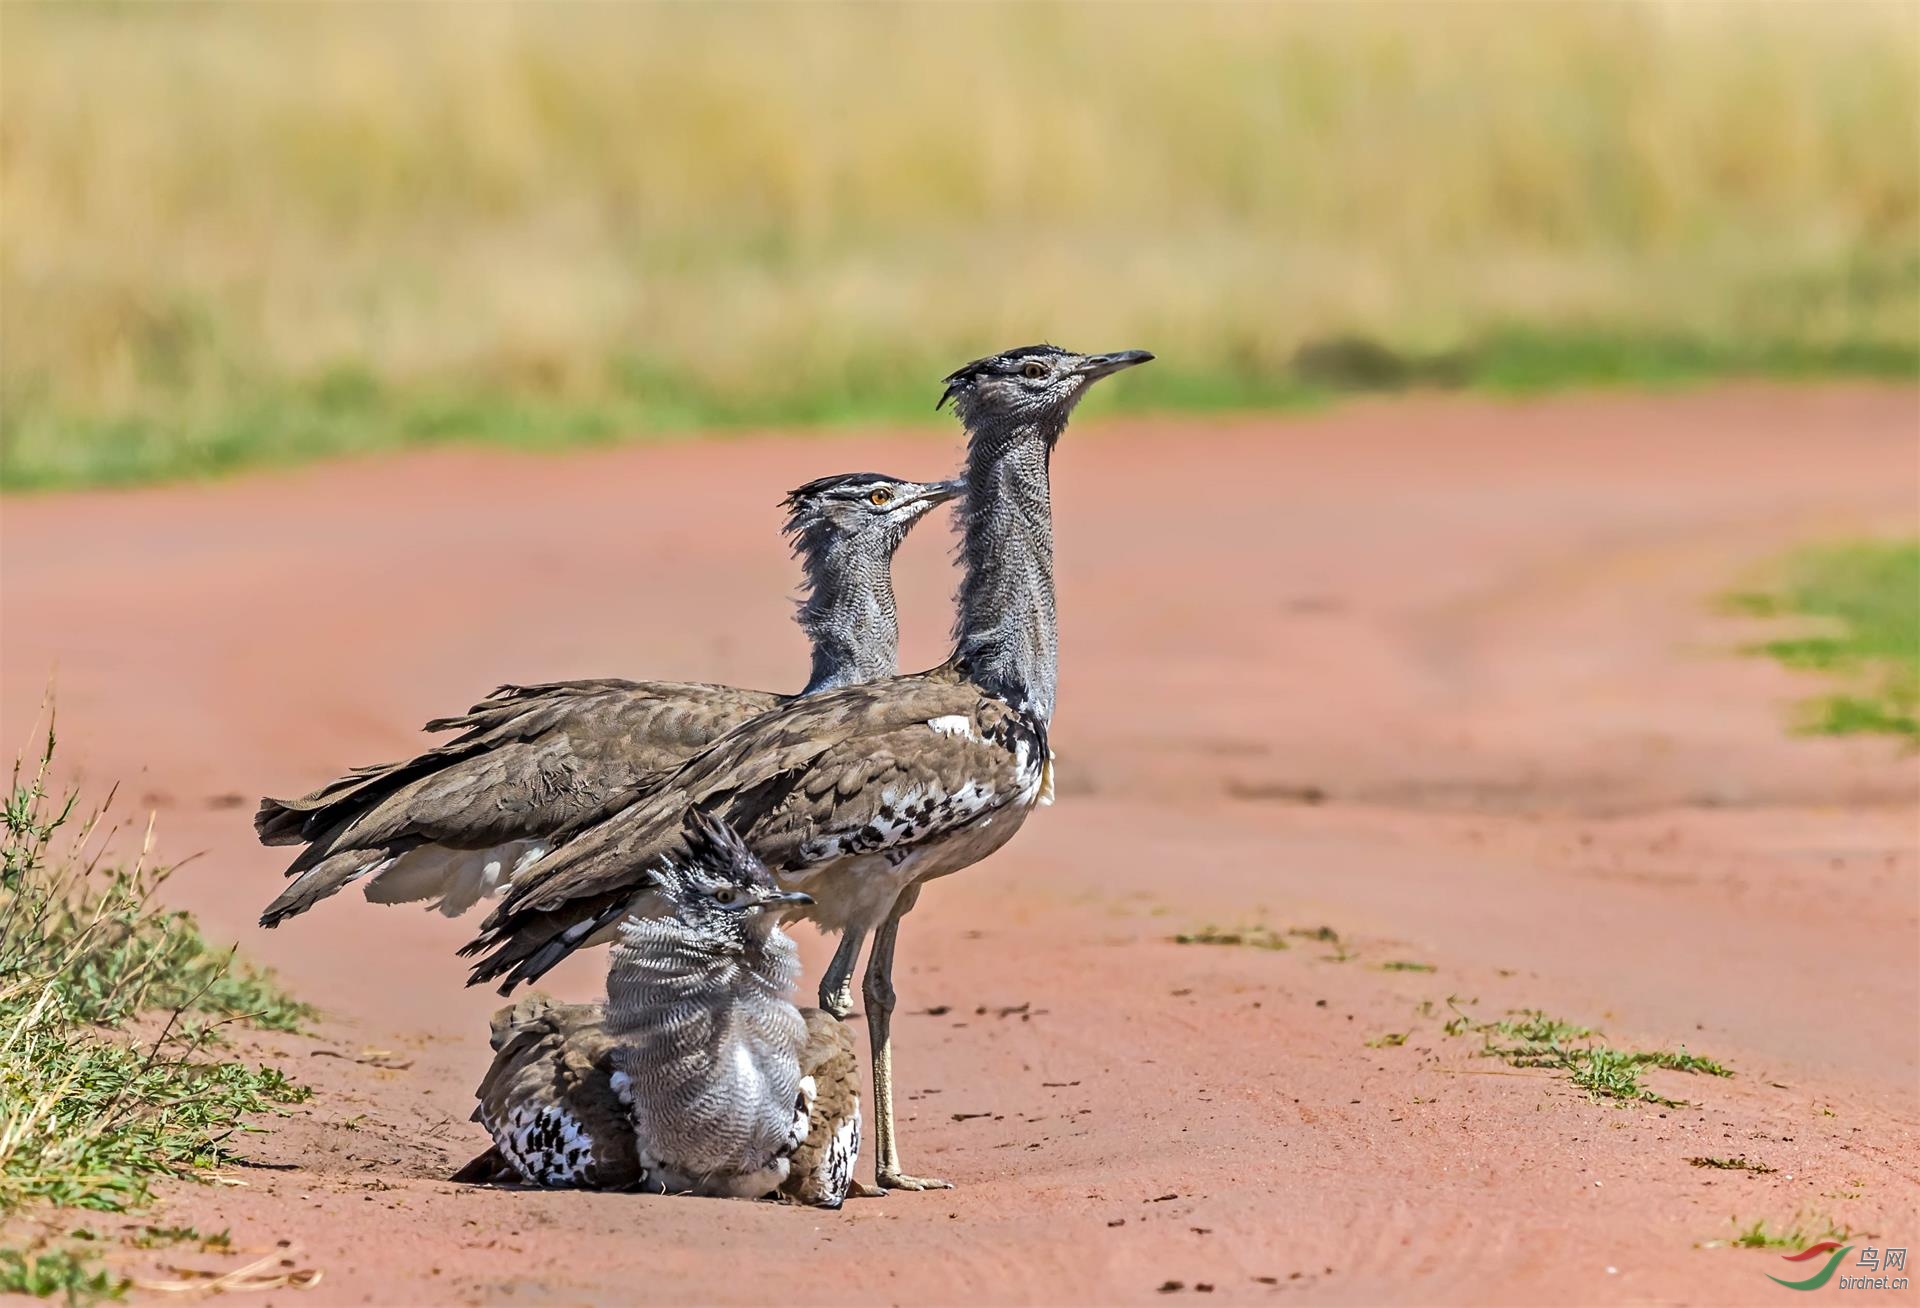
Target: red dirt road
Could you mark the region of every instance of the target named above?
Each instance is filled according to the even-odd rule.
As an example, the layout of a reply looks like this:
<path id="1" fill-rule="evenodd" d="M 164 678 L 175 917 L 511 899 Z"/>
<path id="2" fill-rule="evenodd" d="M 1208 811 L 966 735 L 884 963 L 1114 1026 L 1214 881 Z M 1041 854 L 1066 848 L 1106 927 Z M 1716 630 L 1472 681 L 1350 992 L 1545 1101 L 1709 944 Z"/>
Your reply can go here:
<path id="1" fill-rule="evenodd" d="M 805 660 L 784 601 L 792 574 L 775 537 L 779 493 L 817 473 L 865 467 L 931 477 L 954 462 L 956 443 L 926 438 L 759 439 L 542 457 L 448 451 L 193 487 L 11 500 L 4 505 L 3 740 L 25 742 L 48 674 L 55 673 L 64 759 L 157 814 L 163 854 L 202 852 L 172 893 L 329 1013 L 316 1038 L 269 1041 L 320 1094 L 247 1148 L 243 1188 L 176 1187 L 166 1219 L 230 1228 L 242 1250 L 289 1238 L 324 1281 L 273 1304 L 479 1302 L 1080 1303 L 1177 1299 L 1332 1302 L 1754 1302 L 1779 1298 L 1777 1254 L 1703 1246 L 1743 1224 L 1831 1218 L 1879 1246 L 1920 1246 L 1920 763 L 1884 742 L 1795 739 L 1782 731 L 1792 700 L 1819 687 L 1732 649 L 1760 628 L 1716 612 L 1711 599 L 1796 541 L 1914 526 L 1920 509 L 1920 395 L 1908 389 L 1733 389 L 1679 396 L 1358 404 L 1309 420 L 1077 425 L 1055 458 L 1064 660 L 1058 722 L 1060 799 L 999 856 L 930 890 L 903 935 L 898 1034 L 907 1164 L 962 1188 L 852 1203 L 838 1215 L 742 1203 L 476 1190 L 440 1180 L 480 1139 L 467 1119 L 494 997 L 460 988 L 462 924 L 342 897 L 272 934 L 251 927 L 285 859 L 251 842 L 252 801 L 415 749 L 419 721 L 463 707 L 497 682 L 618 673 L 797 686 Z M 1648 1083 L 1698 1107 L 1594 1104 L 1553 1071 L 1511 1069 L 1443 1031 L 1449 995 L 1483 1019 L 1530 1007 L 1604 1028 L 1615 1045 L 1687 1049 L 1731 1064 L 1732 1081 L 1654 1071 Z M 900 560 L 910 667 L 941 655 L 952 586 L 941 528 L 929 525 Z M 1288 951 L 1173 944 L 1171 935 L 1204 923 L 1336 928 L 1344 949 L 1297 937 Z M 1764 1162 L 1768 1175 L 1690 1167 L 1705 1154 Z M 592 993 L 592 958 L 559 974 L 556 992 Z M 393 1050 L 399 1071 L 313 1055 Z"/>

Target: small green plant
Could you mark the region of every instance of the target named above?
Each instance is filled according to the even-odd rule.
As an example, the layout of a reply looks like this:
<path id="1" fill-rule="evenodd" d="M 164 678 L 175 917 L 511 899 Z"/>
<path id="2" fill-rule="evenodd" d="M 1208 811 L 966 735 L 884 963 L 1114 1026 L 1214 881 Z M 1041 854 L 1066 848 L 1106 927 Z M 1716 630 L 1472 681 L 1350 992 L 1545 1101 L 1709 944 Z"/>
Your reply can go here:
<path id="1" fill-rule="evenodd" d="M 1326 943 L 1340 944 L 1340 936 L 1333 928 L 1324 925 L 1316 928 L 1290 928 L 1285 934 L 1291 937 Z"/>
<path id="2" fill-rule="evenodd" d="M 1394 960 L 1381 963 L 1379 966 L 1381 971 L 1396 972 L 1430 973 L 1437 970 L 1434 965 L 1415 961 Z"/>
<path id="3" fill-rule="evenodd" d="M 1750 1160 L 1745 1157 L 1691 1156 L 1686 1161 L 1694 1167 L 1716 1170 L 1736 1170 L 1758 1175 L 1771 1174 L 1778 1170 L 1771 1166 Z"/>
<path id="4" fill-rule="evenodd" d="M 1405 1045 L 1410 1033 L 1404 1032 L 1390 1032 L 1365 1042 L 1367 1048 L 1381 1048 L 1400 1047 Z"/>
<path id="5" fill-rule="evenodd" d="M 1808 701 L 1800 707 L 1800 730 L 1820 734 L 1890 733 L 1920 747 L 1920 540 L 1883 540 L 1816 547 L 1803 551 L 1774 566 L 1776 578 L 1767 588 L 1731 595 L 1727 601 L 1733 609 L 1759 617 L 1811 620 L 1815 629 L 1754 644 L 1747 651 L 1772 657 L 1789 667 L 1819 672 L 1843 683 L 1843 689 Z"/>
<path id="6" fill-rule="evenodd" d="M 229 1251 L 231 1247 L 231 1233 L 226 1228 L 209 1236 L 190 1226 L 158 1226 L 150 1225 L 142 1228 L 129 1238 L 128 1243 L 137 1248 L 162 1248 L 191 1243 L 206 1251 Z"/>
<path id="7" fill-rule="evenodd" d="M 1454 1014 L 1442 1028 L 1448 1037 L 1472 1031 L 1483 1036 L 1483 1056 L 1496 1057 L 1514 1067 L 1556 1069 L 1596 1101 L 1636 1102 L 1674 1108 L 1690 1107 L 1689 1102 L 1660 1095 L 1640 1082 L 1641 1069 L 1652 1067 L 1718 1077 L 1731 1077 L 1733 1072 L 1717 1061 L 1680 1051 L 1619 1050 L 1598 1042 L 1599 1033 L 1592 1028 L 1558 1019 L 1536 1009 L 1516 1010 L 1496 1021 L 1477 1021 L 1461 1007 L 1456 996 L 1447 1001 Z"/>
<path id="8" fill-rule="evenodd" d="M 1550 1017 L 1540 1010 L 1515 1010 L 1505 1018 L 1486 1025 L 1483 1029 L 1491 1034 L 1518 1041 L 1528 1045 L 1556 1045 L 1590 1038 L 1596 1034 L 1592 1029 Z"/>
<path id="9" fill-rule="evenodd" d="M 1571 1083 L 1597 1101 L 1605 1099 L 1626 1102 L 1641 1102 L 1674 1108 L 1688 1107 L 1687 1102 L 1660 1095 L 1640 1084 L 1639 1073 L 1646 1061 L 1633 1051 L 1622 1051 L 1603 1046 L 1589 1046 L 1571 1051 L 1558 1049 L 1553 1051 L 1553 1062 L 1532 1065 L 1558 1065 L 1566 1070 Z"/>
<path id="10" fill-rule="evenodd" d="M 212 948 L 188 915 L 163 911 L 151 899 L 167 872 L 149 866 L 146 848 L 129 868 L 105 868 L 99 850 L 89 848 L 102 820 L 99 812 L 78 823 L 70 842 L 62 835 L 77 810 L 73 798 L 51 799 L 46 782 L 55 743 L 52 731 L 31 777 L 16 763 L 0 847 L 0 1101 L 6 1108 L 0 1134 L 0 1219 L 31 1203 L 99 1211 L 126 1211 L 147 1203 L 155 1179 L 202 1174 L 228 1156 L 229 1143 L 250 1118 L 307 1097 L 279 1070 L 211 1056 L 226 1026 L 237 1022 L 286 1029 L 311 1011 L 285 997 L 266 976 L 233 966 L 230 951 Z M 13 1270 L 42 1282 L 64 1264 L 21 1256 Z M 137 1041 L 118 1029 L 137 1017 L 152 1023 Z"/>
<path id="11" fill-rule="evenodd" d="M 1449 995 L 1445 1001 L 1452 1016 L 1443 1024 L 1442 1031 L 1448 1037 L 1456 1037 L 1473 1028 L 1476 1023 L 1472 1015 L 1463 1008 L 1463 1004 L 1477 1002 L 1477 1000 L 1467 1000 L 1457 995 Z"/>
<path id="12" fill-rule="evenodd" d="M 1236 946 L 1270 950 L 1286 950 L 1289 945 L 1286 939 L 1266 926 L 1229 930 L 1208 925 L 1191 932 L 1180 933 L 1173 937 L 1174 943 L 1225 946 Z"/>
<path id="13" fill-rule="evenodd" d="M 96 1256 L 63 1249 L 35 1252 L 12 1248 L 0 1248 L 0 1294 L 19 1294 L 42 1298 L 63 1297 L 71 1306 L 124 1297 L 130 1283 L 103 1267 Z"/>
<path id="14" fill-rule="evenodd" d="M 1725 1241 L 1709 1241 L 1710 1246 L 1724 1244 L 1739 1248 L 1764 1249 L 1780 1248 L 1803 1249 L 1826 1239 L 1845 1241 L 1851 1237 L 1851 1228 L 1838 1225 L 1829 1218 L 1817 1215 L 1797 1214 L 1789 1226 L 1777 1231 L 1770 1229 L 1765 1219 L 1758 1219 L 1742 1229 L 1737 1219 L 1732 1219 L 1737 1233 Z"/>
<path id="15" fill-rule="evenodd" d="M 1644 1065 L 1695 1074 L 1700 1074 L 1722 1078 L 1730 1078 L 1735 1074 L 1723 1064 L 1715 1060 L 1691 1054 L 1682 1049 L 1677 1051 L 1636 1052 L 1631 1056 Z"/>

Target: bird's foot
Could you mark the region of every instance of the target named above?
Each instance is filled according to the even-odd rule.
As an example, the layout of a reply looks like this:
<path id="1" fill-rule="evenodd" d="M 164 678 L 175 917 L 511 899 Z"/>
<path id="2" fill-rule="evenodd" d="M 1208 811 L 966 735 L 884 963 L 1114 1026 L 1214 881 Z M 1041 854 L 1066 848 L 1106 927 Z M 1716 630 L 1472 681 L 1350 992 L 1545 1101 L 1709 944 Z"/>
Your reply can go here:
<path id="1" fill-rule="evenodd" d="M 870 1184 L 856 1179 L 850 1182 L 846 1197 L 865 1199 L 885 1197 L 888 1192 L 879 1186 Z"/>
<path id="2" fill-rule="evenodd" d="M 953 1183 L 941 1179 L 916 1177 L 897 1170 L 887 1169 L 879 1172 L 876 1178 L 882 1190 L 894 1190 L 920 1191 L 938 1189 L 954 1189 Z"/>

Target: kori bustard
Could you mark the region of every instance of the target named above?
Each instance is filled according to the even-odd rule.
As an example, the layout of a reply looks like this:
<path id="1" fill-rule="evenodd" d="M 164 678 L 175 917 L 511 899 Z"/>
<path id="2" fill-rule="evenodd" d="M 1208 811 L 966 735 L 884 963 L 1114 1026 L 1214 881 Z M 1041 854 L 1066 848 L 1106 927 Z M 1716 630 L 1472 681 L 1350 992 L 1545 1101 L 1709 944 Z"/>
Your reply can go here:
<path id="1" fill-rule="evenodd" d="M 724 824 L 694 812 L 687 828 L 688 862 L 659 866 L 658 914 L 623 921 L 608 975 L 606 1004 L 556 1004 L 536 995 L 500 1011 L 492 1021 L 495 1057 L 478 1090 L 475 1117 L 492 1135 L 494 1146 L 455 1175 L 457 1181 L 517 1181 L 549 1188 L 644 1189 L 752 1197 L 774 1193 L 797 1202 L 837 1208 L 849 1191 L 860 1139 L 858 1073 L 851 1040 L 839 1020 L 816 1009 L 797 1009 L 788 996 L 798 970 L 795 948 L 777 924 L 778 910 L 807 896 L 779 889 L 766 869 Z"/>
<path id="2" fill-rule="evenodd" d="M 464 715 L 429 722 L 427 730 L 458 730 L 458 738 L 406 761 L 356 770 L 299 800 L 263 799 L 254 823 L 261 843 L 305 845 L 285 873 L 294 880 L 261 914 L 261 926 L 272 927 L 360 880 L 371 903 L 423 903 L 453 917 L 496 891 L 522 866 L 546 850 L 551 833 L 596 812 L 655 771 L 675 765 L 739 724 L 794 697 L 705 683 L 595 679 L 502 688 Z M 802 564 L 805 590 L 796 615 L 811 644 L 811 672 L 803 696 L 890 676 L 897 671 L 898 621 L 891 576 L 891 558 L 918 519 L 961 492 L 959 481 L 920 483 L 871 472 L 818 478 L 787 496 L 785 532 Z"/>
<path id="3" fill-rule="evenodd" d="M 644 902 L 657 864 L 685 857 L 680 818 L 689 806 L 716 813 L 737 829 L 786 887 L 810 894 L 815 902 L 797 913 L 843 937 L 820 986 L 820 1006 L 839 1016 L 852 1010 L 851 979 L 864 943 L 873 937 L 863 984 L 873 1069 L 877 1184 L 919 1190 L 949 1184 L 903 1171 L 893 1117 L 890 1021 L 895 1005 L 892 972 L 900 920 L 914 905 L 925 882 L 978 862 L 1009 840 L 1031 809 L 1052 796 L 1048 729 L 1056 698 L 1057 646 L 1049 476 L 1051 454 L 1078 400 L 1095 381 L 1152 359 L 1144 350 L 1086 356 L 1043 344 L 975 360 L 948 376 L 941 403 L 952 402 L 968 432 L 961 556 L 964 568 L 953 655 L 938 669 L 793 701 L 738 727 L 619 811 L 569 835 L 523 873 L 463 953 L 484 955 L 472 970 L 474 983 L 504 977 L 502 991 L 539 976 Z"/>

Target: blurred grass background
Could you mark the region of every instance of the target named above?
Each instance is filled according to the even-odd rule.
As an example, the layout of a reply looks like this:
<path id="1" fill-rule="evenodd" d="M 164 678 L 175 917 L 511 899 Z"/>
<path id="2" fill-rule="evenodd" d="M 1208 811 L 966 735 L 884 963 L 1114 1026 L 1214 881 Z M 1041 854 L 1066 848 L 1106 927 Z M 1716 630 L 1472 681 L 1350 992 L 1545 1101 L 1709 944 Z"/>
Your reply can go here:
<path id="1" fill-rule="evenodd" d="M 1909 5 L 1638 4 L 997 6 L 10 3 L 0 8 L 0 474 L 11 488 L 134 480 L 449 438 L 545 444 L 725 425 L 928 418 L 939 375 L 977 353 L 1045 337 L 1087 348 L 1151 346 L 1163 361 L 1099 402 L 1190 409 L 1291 403 L 1341 389 L 1432 384 L 1514 388 L 1757 374 L 1916 376 L 1920 355 L 1920 8 Z"/>

